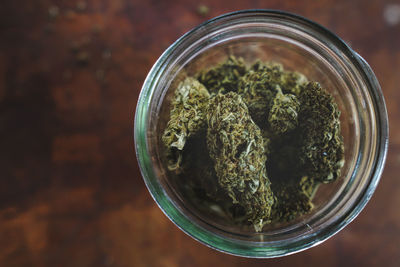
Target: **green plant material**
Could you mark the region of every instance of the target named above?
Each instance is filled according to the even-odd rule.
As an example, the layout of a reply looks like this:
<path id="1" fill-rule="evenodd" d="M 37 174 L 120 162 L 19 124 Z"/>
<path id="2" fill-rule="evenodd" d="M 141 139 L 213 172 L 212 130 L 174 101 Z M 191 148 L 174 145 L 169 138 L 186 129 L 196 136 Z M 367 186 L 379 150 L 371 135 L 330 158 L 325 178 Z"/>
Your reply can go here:
<path id="1" fill-rule="evenodd" d="M 280 88 L 278 86 L 278 91 L 275 96 L 272 102 L 272 106 L 268 117 L 268 121 L 270 128 L 274 134 L 282 134 L 286 132 L 290 131 L 297 127 L 298 121 L 298 114 L 300 107 L 300 103 L 297 99 L 295 95 L 289 94 L 283 94 Z"/>
<path id="2" fill-rule="evenodd" d="M 280 222 L 288 222 L 295 219 L 300 216 L 307 213 L 312 210 L 313 206 L 312 199 L 316 191 L 319 184 L 312 179 L 304 175 L 298 182 L 294 179 L 285 180 L 284 182 L 273 184 L 272 189 L 277 200 L 276 201 L 271 214 L 273 221 Z"/>
<path id="3" fill-rule="evenodd" d="M 170 115 L 170 119 L 165 130 L 162 140 L 167 147 L 174 147 L 179 150 L 183 150 L 187 137 L 194 134 L 201 129 L 205 127 L 205 115 L 204 113 L 210 96 L 206 88 L 195 79 L 189 77 L 182 81 L 175 92 L 175 97 L 172 102 L 172 107 Z"/>
<path id="4" fill-rule="evenodd" d="M 250 69 L 240 80 L 238 87 L 238 92 L 242 97 L 248 108 L 252 118 L 261 128 L 267 127 L 267 119 L 273 103 L 276 93 L 281 90 L 279 88 L 282 78 L 283 70 L 282 65 L 271 63 L 266 64 L 258 61 L 252 65 Z"/>
<path id="5" fill-rule="evenodd" d="M 298 96 L 304 85 L 306 85 L 308 82 L 307 78 L 302 74 L 298 72 L 284 71 L 281 78 L 282 81 L 281 81 L 280 85 L 284 93 L 289 93 Z"/>
<path id="6" fill-rule="evenodd" d="M 341 168 L 344 164 L 344 147 L 340 129 L 340 112 L 332 96 L 316 82 L 309 82 L 300 93 L 299 97 L 301 104 L 301 108 L 299 114 L 299 124 L 301 128 L 301 138 L 302 142 L 300 151 L 303 156 L 304 167 L 305 173 L 316 180 L 325 183 L 331 182 L 335 180 L 339 177 Z"/>
<path id="7" fill-rule="evenodd" d="M 316 82 L 309 82 L 305 76 L 298 72 L 284 70 L 281 64 L 257 61 L 247 69 L 243 59 L 230 56 L 227 60 L 209 69 L 197 73 L 196 78 L 186 78 L 176 89 L 174 98 L 171 103 L 170 119 L 161 139 L 165 145 L 168 168 L 179 178 L 175 183 L 192 205 L 212 217 L 216 215 L 222 223 L 228 221 L 235 225 L 253 225 L 256 231 L 261 231 L 265 224 L 270 223 L 289 222 L 311 211 L 314 206 L 312 202 L 320 184 L 332 182 L 338 178 L 344 162 L 344 147 L 340 129 L 340 112 L 332 96 Z"/>
<path id="8" fill-rule="evenodd" d="M 241 205 L 245 210 L 249 221 L 253 223 L 256 231 L 261 231 L 264 224 L 268 222 L 274 198 L 270 187 L 270 183 L 266 175 L 266 170 L 265 166 L 266 156 L 264 149 L 264 142 L 259 128 L 252 120 L 248 112 L 247 107 L 239 95 L 233 92 L 224 95 L 220 94 L 211 99 L 207 111 L 207 121 L 208 125 L 207 134 L 207 145 L 211 158 L 213 159 L 219 185 L 226 191 L 234 203 Z"/>
<path id="9" fill-rule="evenodd" d="M 209 90 L 210 94 L 214 95 L 218 93 L 227 93 L 231 91 L 236 92 L 238 86 L 239 80 L 247 71 L 246 67 L 242 58 L 237 58 L 233 56 L 229 56 L 226 61 L 210 69 L 200 72 L 197 76 L 198 80 Z"/>
<path id="10" fill-rule="evenodd" d="M 313 186 L 315 183 L 313 179 L 303 175 L 303 167 L 301 162 L 300 141 L 298 129 L 294 129 L 293 131 L 275 136 L 271 139 L 270 152 L 268 155 L 268 160 L 266 166 L 271 183 L 271 187 L 276 199 L 275 204 L 272 210 L 271 218 L 273 222 L 287 222 L 309 212 L 313 208 L 312 200 L 315 191 Z"/>
<path id="11" fill-rule="evenodd" d="M 318 187 L 319 187 L 320 183 L 311 178 L 310 178 L 307 176 L 302 176 L 302 177 L 299 183 L 300 188 L 299 192 L 300 191 L 311 200 L 314 196 Z"/>
<path id="12" fill-rule="evenodd" d="M 205 128 L 205 110 L 210 96 L 206 88 L 195 79 L 190 77 L 181 82 L 175 92 L 174 98 L 171 104 L 172 108 L 170 114 L 170 119 L 162 137 L 163 142 L 167 148 L 168 165 L 170 170 L 178 170 L 182 161 L 182 154 L 178 151 L 182 151 L 185 145 L 187 138 L 195 134 L 200 130 Z"/>

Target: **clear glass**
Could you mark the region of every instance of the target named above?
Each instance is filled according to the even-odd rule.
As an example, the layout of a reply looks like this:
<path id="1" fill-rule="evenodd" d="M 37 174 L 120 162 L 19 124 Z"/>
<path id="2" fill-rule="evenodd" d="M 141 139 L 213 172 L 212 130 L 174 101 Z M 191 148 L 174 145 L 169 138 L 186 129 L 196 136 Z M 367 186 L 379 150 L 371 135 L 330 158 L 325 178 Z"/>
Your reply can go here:
<path id="1" fill-rule="evenodd" d="M 240 256 L 266 258 L 287 255 L 316 245 L 332 236 L 353 220 L 360 212 L 371 197 L 379 181 L 385 161 L 388 143 L 388 126 L 387 113 L 382 93 L 378 82 L 372 70 L 362 58 L 335 35 L 323 27 L 302 17 L 284 12 L 268 10 L 247 10 L 224 15 L 205 22 L 183 36 L 168 48 L 153 66 L 144 83 L 137 106 L 134 129 L 136 153 L 144 180 L 151 194 L 163 212 L 181 229 L 192 237 L 208 246 L 224 252 Z M 259 234 L 248 228 L 231 225 L 212 213 L 208 214 L 188 201 L 168 174 L 165 166 L 160 139 L 169 117 L 170 100 L 178 83 L 186 74 L 192 75 L 204 67 L 213 66 L 231 54 L 243 57 L 247 63 L 257 60 L 281 62 L 285 69 L 298 71 L 304 74 L 308 79 L 317 81 L 333 95 L 341 111 L 341 126 L 345 147 L 345 163 L 339 179 L 334 183 L 321 186 L 313 201 L 315 206 L 313 211 L 289 223 L 266 226 Z"/>

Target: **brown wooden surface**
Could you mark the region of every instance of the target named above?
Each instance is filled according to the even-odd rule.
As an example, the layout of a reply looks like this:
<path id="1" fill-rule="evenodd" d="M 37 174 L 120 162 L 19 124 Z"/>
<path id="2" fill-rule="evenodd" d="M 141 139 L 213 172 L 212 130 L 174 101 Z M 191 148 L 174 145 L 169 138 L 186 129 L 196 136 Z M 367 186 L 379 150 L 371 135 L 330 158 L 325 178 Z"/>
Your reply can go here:
<path id="1" fill-rule="evenodd" d="M 196 11 L 200 1 L 147 1 L 131 0 L 51 1 L 47 0 L 27 1 L 2 0 L 0 7 L 0 266 L 264 266 L 400 266 L 400 18 L 396 21 L 396 4 L 399 10 L 400 1 L 327 0 L 317 1 L 240 1 L 234 0 L 201 2 L 209 7 L 210 13 L 204 17 Z M 386 98 L 391 129 L 390 147 L 386 167 L 380 184 L 374 196 L 358 218 L 337 235 L 319 246 L 292 256 L 268 260 L 245 259 L 219 253 L 191 239 L 170 222 L 158 208 L 145 187 L 135 158 L 132 133 L 134 113 L 139 92 L 146 75 L 157 58 L 171 43 L 188 30 L 207 19 L 226 12 L 249 8 L 269 8 L 286 10 L 305 16 L 329 28 L 351 44 L 371 65 L 379 79 Z"/>

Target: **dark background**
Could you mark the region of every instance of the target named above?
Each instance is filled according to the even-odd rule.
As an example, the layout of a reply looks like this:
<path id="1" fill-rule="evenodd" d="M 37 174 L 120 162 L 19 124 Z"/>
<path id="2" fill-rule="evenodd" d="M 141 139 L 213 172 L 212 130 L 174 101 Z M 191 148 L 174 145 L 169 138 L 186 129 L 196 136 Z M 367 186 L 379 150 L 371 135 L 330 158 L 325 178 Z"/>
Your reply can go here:
<path id="1" fill-rule="evenodd" d="M 0 266 L 288 266 L 400 266 L 400 107 L 400 1 L 327 0 L 317 1 L 235 1 L 141 1 L 137 0 L 45 1 L 21 1 L 5 0 L 0 3 Z M 135 158 L 132 129 L 136 103 L 143 82 L 153 63 L 168 46 L 185 32 L 207 19 L 231 11 L 249 8 L 264 8 L 281 9 L 305 16 L 327 27 L 348 42 L 373 68 L 380 82 L 386 99 L 391 129 L 390 144 L 386 167 L 376 193 L 358 218 L 342 231 L 321 245 L 298 254 L 276 259 L 262 260 L 239 258 L 214 251 L 188 237 L 169 221 L 158 208 L 145 187 Z M 200 4 L 208 5 L 209 12 L 203 15 L 197 10 Z"/>

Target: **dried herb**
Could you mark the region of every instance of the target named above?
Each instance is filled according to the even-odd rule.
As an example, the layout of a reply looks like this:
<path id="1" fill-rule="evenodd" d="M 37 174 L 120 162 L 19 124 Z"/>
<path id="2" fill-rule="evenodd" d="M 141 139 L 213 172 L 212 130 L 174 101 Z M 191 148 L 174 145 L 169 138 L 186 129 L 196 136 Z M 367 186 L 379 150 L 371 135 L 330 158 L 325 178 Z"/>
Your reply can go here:
<path id="1" fill-rule="evenodd" d="M 210 69 L 203 71 L 197 75 L 199 82 L 203 84 L 209 91 L 213 95 L 217 94 L 218 92 L 223 93 L 227 93 L 231 91 L 237 91 L 238 84 L 241 77 L 245 74 L 247 70 L 243 59 L 230 56 L 226 61 L 219 65 Z"/>
<path id="2" fill-rule="evenodd" d="M 178 87 L 175 93 L 175 97 L 172 103 L 172 107 L 170 115 L 170 119 L 168 123 L 162 139 L 166 146 L 178 148 L 178 150 L 182 150 L 185 144 L 187 137 L 194 134 L 199 130 L 205 127 L 205 109 L 207 106 L 209 94 L 206 88 L 196 80 L 192 78 L 186 78 Z"/>
<path id="3" fill-rule="evenodd" d="M 297 127 L 298 123 L 298 113 L 300 109 L 300 103 L 295 95 L 289 94 L 283 94 L 280 88 L 281 87 L 277 87 L 277 92 L 272 102 L 272 106 L 269 113 L 268 118 L 268 122 L 271 129 L 273 133 L 278 134 L 282 134 L 288 131 L 292 130 Z"/>
<path id="4" fill-rule="evenodd" d="M 248 107 L 253 120 L 262 128 L 266 128 L 267 124 L 266 120 L 272 107 L 275 96 L 280 90 L 280 84 L 282 80 L 283 70 L 281 65 L 273 63 L 266 64 L 259 61 L 258 60 L 240 80 L 238 87 L 238 93 L 242 95 L 243 99 Z"/>
<path id="5" fill-rule="evenodd" d="M 302 104 L 299 117 L 299 125 L 301 125 L 301 137 L 302 141 L 301 148 L 301 153 L 304 157 L 302 159 L 309 175 L 315 179 L 321 182 L 327 183 L 337 179 L 340 174 L 340 170 L 344 163 L 343 156 L 344 150 L 342 137 L 340 131 L 340 119 L 339 121 L 340 112 L 332 96 L 328 94 L 325 90 L 321 88 L 320 84 L 315 82 L 309 82 L 298 95 Z"/>
<path id="6" fill-rule="evenodd" d="M 184 148 L 187 138 L 197 133 L 197 132 L 205 127 L 205 109 L 208 103 L 208 100 L 210 96 L 206 88 L 195 79 L 188 77 L 181 83 L 179 85 L 175 92 L 171 106 L 170 119 L 162 137 L 162 140 L 167 148 L 168 158 L 170 159 L 169 168 L 171 170 L 175 170 L 179 169 L 182 160 L 180 151 Z"/>
<path id="7" fill-rule="evenodd" d="M 291 221 L 311 211 L 314 207 L 312 200 L 320 184 L 332 182 L 340 176 L 340 170 L 344 163 L 344 148 L 340 128 L 340 112 L 332 96 L 316 82 L 309 82 L 305 76 L 298 72 L 284 70 L 282 65 L 272 62 L 264 62 L 258 61 L 247 67 L 243 59 L 230 56 L 227 60 L 209 69 L 200 71 L 194 78 L 188 77 L 176 88 L 174 98 L 171 103 L 170 119 L 162 137 L 165 146 L 168 167 L 178 178 L 177 185 L 185 197 L 202 211 L 207 211 L 239 225 L 253 225 L 256 231 L 261 231 L 266 223 Z"/>
<path id="8" fill-rule="evenodd" d="M 302 74 L 298 72 L 284 71 L 282 77 L 282 81 L 280 85 L 284 93 L 289 93 L 298 96 L 304 85 L 306 85 L 308 82 L 307 78 Z"/>
<path id="9" fill-rule="evenodd" d="M 273 187 L 274 192 L 277 199 L 273 208 L 272 217 L 277 221 L 290 221 L 310 211 L 313 207 L 311 200 L 317 188 L 318 184 L 311 179 L 304 175 L 299 181 L 295 182 L 292 180 L 287 181 L 284 183 L 277 183 Z"/>
<path id="10" fill-rule="evenodd" d="M 269 220 L 271 209 L 274 199 L 266 173 L 265 163 L 266 159 L 263 140 L 260 129 L 252 120 L 248 112 L 247 107 L 239 95 L 233 92 L 231 92 L 225 95 L 219 94 L 210 100 L 207 110 L 207 121 L 208 125 L 207 134 L 207 145 L 210 155 L 213 160 L 219 184 L 231 198 L 234 204 L 239 204 L 244 207 L 248 220 L 252 222 L 256 229 L 260 232 L 266 220 Z"/>

